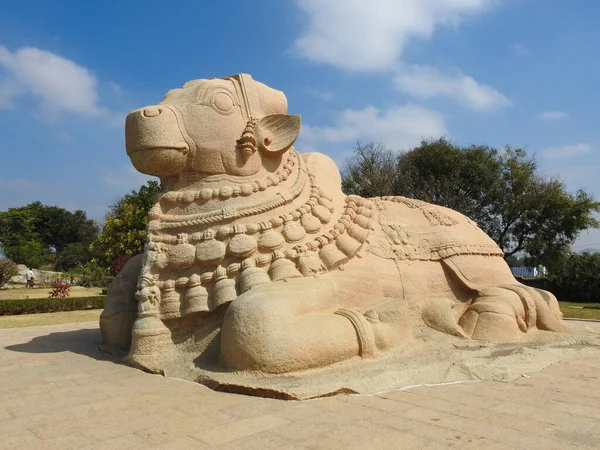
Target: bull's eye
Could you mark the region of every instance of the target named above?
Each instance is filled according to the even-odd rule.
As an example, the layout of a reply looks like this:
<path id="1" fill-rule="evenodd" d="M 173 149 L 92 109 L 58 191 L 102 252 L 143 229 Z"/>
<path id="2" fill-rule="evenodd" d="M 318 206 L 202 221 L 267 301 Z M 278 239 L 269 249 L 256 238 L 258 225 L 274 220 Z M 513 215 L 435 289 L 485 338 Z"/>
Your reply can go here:
<path id="1" fill-rule="evenodd" d="M 235 105 L 233 98 L 226 92 L 222 91 L 216 93 L 212 101 L 212 105 L 214 109 L 218 112 L 222 114 L 227 115 L 232 113 Z"/>

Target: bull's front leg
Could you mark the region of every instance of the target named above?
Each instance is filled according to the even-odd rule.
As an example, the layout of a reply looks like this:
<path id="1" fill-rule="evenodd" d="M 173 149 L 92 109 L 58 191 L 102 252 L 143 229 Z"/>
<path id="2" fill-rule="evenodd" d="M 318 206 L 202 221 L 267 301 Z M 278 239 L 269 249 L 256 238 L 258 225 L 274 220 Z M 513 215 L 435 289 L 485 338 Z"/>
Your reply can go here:
<path id="1" fill-rule="evenodd" d="M 224 319 L 221 338 L 221 353 L 223 361 L 229 368 L 236 370 L 257 370 L 269 373 L 283 373 L 325 366 L 360 355 L 365 358 L 377 356 L 381 352 L 409 339 L 410 329 L 407 323 L 408 315 L 402 308 L 403 302 L 388 300 L 363 314 L 358 309 L 345 307 L 346 302 L 340 296 L 338 287 L 334 280 L 320 279 L 305 279 L 277 283 L 245 293 L 230 304 Z"/>

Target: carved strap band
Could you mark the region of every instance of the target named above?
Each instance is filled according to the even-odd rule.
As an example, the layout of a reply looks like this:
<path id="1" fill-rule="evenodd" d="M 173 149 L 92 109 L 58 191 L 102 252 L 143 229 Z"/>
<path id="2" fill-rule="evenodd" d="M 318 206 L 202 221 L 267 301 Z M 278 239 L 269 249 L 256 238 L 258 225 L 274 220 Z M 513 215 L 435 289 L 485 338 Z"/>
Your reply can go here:
<path id="1" fill-rule="evenodd" d="M 532 296 L 532 289 L 527 289 L 526 287 L 514 284 L 516 285 L 505 285 L 500 287 L 513 292 L 519 296 L 525 310 L 525 321 L 528 329 L 534 328 L 536 326 L 537 318 L 537 309 L 535 303 L 535 301 Z"/>
<path id="2" fill-rule="evenodd" d="M 335 314 L 345 317 L 351 322 L 355 329 L 358 337 L 360 356 L 364 358 L 373 358 L 376 354 L 376 347 L 374 335 L 370 324 L 367 320 L 364 315 L 357 311 L 343 308 L 341 308 L 335 311 Z"/>

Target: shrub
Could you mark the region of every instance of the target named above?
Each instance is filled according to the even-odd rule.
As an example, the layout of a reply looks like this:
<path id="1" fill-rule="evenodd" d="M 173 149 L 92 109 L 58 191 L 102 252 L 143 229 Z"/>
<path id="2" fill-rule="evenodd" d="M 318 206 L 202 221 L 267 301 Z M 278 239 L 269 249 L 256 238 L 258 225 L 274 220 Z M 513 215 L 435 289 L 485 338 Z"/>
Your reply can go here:
<path id="1" fill-rule="evenodd" d="M 549 278 L 524 278 L 516 277 L 518 281 L 529 286 L 549 291 L 553 293 L 559 301 L 566 301 L 582 303 L 593 302 L 600 302 L 600 253 L 592 254 L 588 253 L 569 255 L 557 263 L 555 268 Z"/>
<path id="2" fill-rule="evenodd" d="M 113 261 L 111 265 L 111 273 L 113 276 L 117 276 L 120 271 L 122 270 L 125 265 L 131 258 L 131 256 L 127 255 L 123 255 Z"/>
<path id="3" fill-rule="evenodd" d="M 106 287 L 112 281 L 113 277 L 109 275 L 108 270 L 100 265 L 96 260 L 93 260 L 73 270 L 73 274 L 79 279 L 79 285 L 86 287 Z"/>
<path id="4" fill-rule="evenodd" d="M 563 259 L 550 276 L 552 284 L 556 286 L 557 296 L 560 295 L 560 299 L 565 301 L 582 302 L 600 302 L 600 253 L 587 253 L 570 255 Z"/>
<path id="5" fill-rule="evenodd" d="M 0 259 L 0 288 L 4 286 L 12 277 L 18 275 L 18 267 L 16 263 L 9 259 Z"/>
<path id="6" fill-rule="evenodd" d="M 52 298 L 29 299 L 7 300 L 0 300 L 0 316 L 7 315 L 33 314 L 38 313 L 44 313 L 64 311 L 69 311 L 93 309 L 102 309 L 105 296 L 97 296 L 95 297 Z"/>
<path id="7" fill-rule="evenodd" d="M 53 283 L 51 291 L 49 293 L 49 298 L 54 298 L 58 297 L 63 298 L 69 296 L 70 292 L 70 285 L 66 283 L 61 283 L 61 282 L 57 280 Z"/>

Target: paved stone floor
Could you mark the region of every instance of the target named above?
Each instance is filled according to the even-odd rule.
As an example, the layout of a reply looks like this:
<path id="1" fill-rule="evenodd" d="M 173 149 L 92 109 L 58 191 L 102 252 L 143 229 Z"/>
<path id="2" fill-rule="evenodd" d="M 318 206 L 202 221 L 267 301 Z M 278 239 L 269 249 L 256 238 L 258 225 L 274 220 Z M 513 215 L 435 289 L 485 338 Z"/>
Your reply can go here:
<path id="1" fill-rule="evenodd" d="M 389 449 L 431 448 L 498 449 L 519 448 L 528 449 L 600 448 L 600 360 L 579 360 L 555 365 L 542 372 L 510 383 L 478 382 L 416 388 L 373 396 L 344 396 L 290 402 L 214 392 L 200 385 L 148 374 L 117 363 L 95 349 L 101 337 L 96 323 L 66 325 L 0 330 L 0 448 L 64 449 L 68 448 L 105 449 L 169 448 L 176 449 L 238 448 L 283 449 L 301 448 L 324 449 L 344 448 Z"/>

